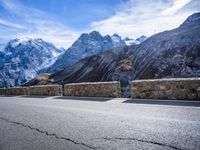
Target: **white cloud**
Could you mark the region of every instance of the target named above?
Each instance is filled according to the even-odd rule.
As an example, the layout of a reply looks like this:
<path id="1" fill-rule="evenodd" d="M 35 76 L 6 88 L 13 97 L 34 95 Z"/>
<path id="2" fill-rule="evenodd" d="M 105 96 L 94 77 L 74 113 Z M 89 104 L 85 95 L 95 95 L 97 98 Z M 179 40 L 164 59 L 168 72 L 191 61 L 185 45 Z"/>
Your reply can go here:
<path id="1" fill-rule="evenodd" d="M 191 1 L 193 0 L 174 0 L 174 1 L 171 7 L 170 7 L 162 12 L 163 15 L 172 14 L 173 14 L 184 6 Z"/>
<path id="2" fill-rule="evenodd" d="M 57 46 L 60 47 L 68 48 L 77 38 L 80 34 L 80 33 L 64 25 L 57 20 L 55 16 L 50 16 L 39 10 L 38 9 L 30 8 L 20 4 L 17 0 L 1 0 L 1 2 L 0 2 L 7 11 L 11 14 L 17 18 L 19 16 L 20 20 L 14 20 L 11 22 L 4 19 L 4 20 L 0 19 L 0 24 L 6 25 L 6 26 L 10 27 L 10 31 L 12 28 L 16 28 L 21 29 L 13 35 L 13 32 L 10 32 L 10 38 L 17 37 L 19 38 L 24 37 L 37 38 L 41 38 L 47 41 L 51 42 Z M 1 35 L 1 40 L 3 37 L 5 35 Z M 21 26 L 20 24 L 19 26 L 19 21 L 20 21 Z M 9 30 L 8 33 L 9 35 Z"/>
<path id="3" fill-rule="evenodd" d="M 0 19 L 0 24 L 1 24 L 5 26 L 14 28 L 19 29 L 24 29 L 24 27 L 22 25 L 11 22 L 6 20 Z"/>
<path id="4" fill-rule="evenodd" d="M 186 11 L 182 10 L 180 13 L 179 10 L 181 9 L 187 4 L 192 1 L 190 0 L 167 0 L 169 1 L 163 0 L 129 0 L 128 2 L 120 4 L 118 12 L 117 11 L 115 15 L 108 18 L 104 20 L 93 22 L 91 25 L 91 30 L 97 30 L 104 34 L 110 34 L 117 33 L 125 37 L 127 36 L 136 38 L 137 37 L 143 35 L 143 34 L 149 36 L 158 32 L 164 31 L 165 30 L 169 30 L 177 27 L 190 15 L 196 11 L 192 9 Z M 200 8 L 197 9 L 200 10 Z"/>

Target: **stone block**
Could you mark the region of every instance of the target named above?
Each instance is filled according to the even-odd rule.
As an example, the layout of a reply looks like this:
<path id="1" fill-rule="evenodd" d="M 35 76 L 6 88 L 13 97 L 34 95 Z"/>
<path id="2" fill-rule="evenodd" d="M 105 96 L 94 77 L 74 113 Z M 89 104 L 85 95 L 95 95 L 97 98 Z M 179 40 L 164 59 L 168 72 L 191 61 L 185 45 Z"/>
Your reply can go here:
<path id="1" fill-rule="evenodd" d="M 75 96 L 92 97 L 121 97 L 121 89 L 120 82 L 116 81 L 112 81 L 114 82 L 87 82 L 81 83 L 65 84 L 64 89 L 63 95 L 68 96 Z"/>
<path id="2" fill-rule="evenodd" d="M 0 95 L 5 95 L 6 93 L 5 94 L 5 89 L 4 88 L 0 88 Z"/>
<path id="3" fill-rule="evenodd" d="M 28 88 L 26 87 L 15 87 L 13 88 L 9 88 L 5 89 L 5 95 L 28 95 Z"/>
<path id="4" fill-rule="evenodd" d="M 200 100 L 200 78 L 171 78 L 169 79 L 163 79 L 143 80 L 138 80 L 132 81 L 131 88 L 131 97 L 134 98 L 153 99 L 181 99 L 196 100 Z"/>
<path id="5" fill-rule="evenodd" d="M 30 86 L 29 89 L 29 95 L 33 95 L 44 96 L 62 96 L 62 86 L 60 85 L 41 85 L 39 86 Z"/>

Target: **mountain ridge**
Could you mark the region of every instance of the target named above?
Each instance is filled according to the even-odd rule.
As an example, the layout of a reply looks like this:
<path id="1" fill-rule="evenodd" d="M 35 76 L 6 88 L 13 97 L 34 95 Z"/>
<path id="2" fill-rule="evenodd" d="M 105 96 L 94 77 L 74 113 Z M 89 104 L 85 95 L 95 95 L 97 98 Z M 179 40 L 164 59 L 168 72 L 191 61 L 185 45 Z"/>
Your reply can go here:
<path id="1" fill-rule="evenodd" d="M 104 36 L 102 35 L 97 31 L 93 31 L 89 33 L 85 33 L 81 34 L 79 38 L 73 43 L 71 47 L 69 47 L 66 51 L 52 66 L 47 69 L 47 72 L 51 73 L 52 72 L 59 71 L 65 68 L 65 67 L 69 67 L 74 64 L 80 60 L 85 58 L 107 50 L 112 49 L 118 47 L 122 47 L 126 46 L 126 42 L 117 34 L 116 33 L 111 36 L 109 35 Z M 139 44 L 146 40 L 146 37 L 143 37 L 143 39 L 137 41 L 137 44 Z"/>
<path id="2" fill-rule="evenodd" d="M 46 72 L 56 61 L 62 59 L 62 57 L 65 57 L 62 63 L 63 67 L 72 65 L 77 61 L 81 59 L 101 52 L 101 51 L 105 51 L 114 47 L 122 47 L 126 45 L 126 44 L 120 36 L 116 34 L 109 36 L 110 35 L 102 36 L 98 31 L 94 31 L 89 33 L 84 33 L 71 45 L 73 46 L 67 49 L 61 48 L 57 48 L 51 43 L 45 41 L 40 38 L 30 38 L 26 37 L 22 38 L 16 38 L 12 40 L 7 43 L 0 44 L 0 77 L 1 81 L 0 83 L 0 87 L 10 87 L 17 86 L 26 82 L 39 74 L 47 72 L 49 74 L 52 71 Z M 66 60 L 68 60 L 68 64 L 66 64 Z M 57 65 L 55 68 L 58 69 Z"/>
<path id="3" fill-rule="evenodd" d="M 61 52 L 62 50 L 57 49 L 52 43 L 50 43 L 46 42 L 41 39 L 35 39 L 25 38 L 21 39 L 17 38 L 7 43 L 4 50 L 1 52 L 0 56 L 1 60 L 0 69 L 0 87 L 11 87 L 22 84 L 33 78 L 37 73 L 39 70 L 54 62 L 55 60 Z"/>

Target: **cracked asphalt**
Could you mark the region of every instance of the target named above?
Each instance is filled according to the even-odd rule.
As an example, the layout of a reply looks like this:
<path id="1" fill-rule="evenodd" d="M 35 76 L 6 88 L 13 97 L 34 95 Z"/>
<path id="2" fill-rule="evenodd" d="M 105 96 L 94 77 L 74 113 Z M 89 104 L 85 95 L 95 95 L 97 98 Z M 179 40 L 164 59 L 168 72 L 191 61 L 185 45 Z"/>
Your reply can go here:
<path id="1" fill-rule="evenodd" d="M 1 95 L 0 100 L 0 150 L 71 150 L 97 149 L 112 150 L 133 150 L 142 149 L 153 150 L 157 149 L 166 150 L 172 149 L 173 150 L 200 150 L 200 102 L 186 101 L 169 101 L 147 100 L 116 99 L 102 98 L 55 97 L 40 97 L 18 96 L 5 97 Z"/>

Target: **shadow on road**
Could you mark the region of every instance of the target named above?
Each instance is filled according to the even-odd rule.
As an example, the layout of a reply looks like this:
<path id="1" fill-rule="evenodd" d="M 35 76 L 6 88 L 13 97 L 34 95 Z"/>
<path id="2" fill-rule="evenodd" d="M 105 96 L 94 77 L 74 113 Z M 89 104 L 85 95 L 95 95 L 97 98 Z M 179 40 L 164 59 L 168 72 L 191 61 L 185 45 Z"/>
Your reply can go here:
<path id="1" fill-rule="evenodd" d="M 22 95 L 24 96 L 19 96 L 17 97 L 24 98 L 47 98 L 52 96 L 41 96 L 29 95 Z"/>
<path id="2" fill-rule="evenodd" d="M 0 97 L 15 97 L 19 95 L 17 95 L 0 95 Z"/>
<path id="3" fill-rule="evenodd" d="M 54 99 L 58 99 L 69 100 L 73 100 L 88 101 L 96 101 L 103 102 L 111 100 L 112 98 L 97 97 L 82 97 L 68 96 L 63 96 L 59 97 L 52 98 Z"/>
<path id="4" fill-rule="evenodd" d="M 142 99 L 130 99 L 132 100 L 127 100 L 122 103 L 126 103 L 141 104 L 160 105 L 165 105 L 180 106 L 189 106 L 200 107 L 200 101 L 192 101 L 176 100 L 158 100 Z"/>

